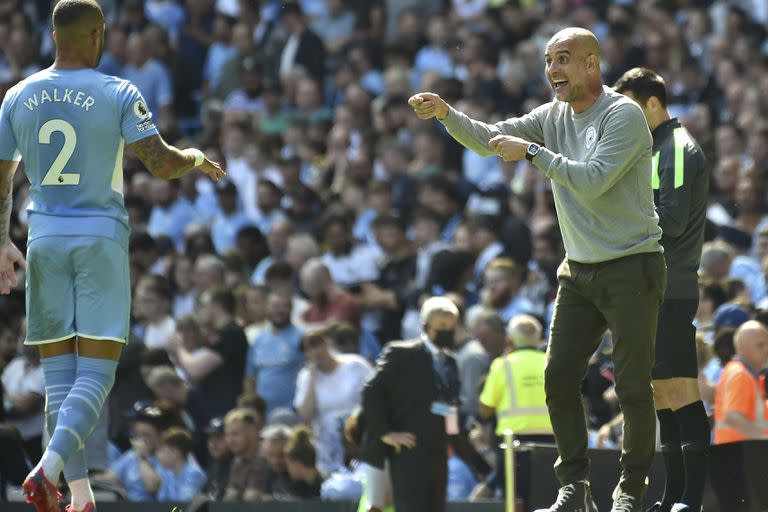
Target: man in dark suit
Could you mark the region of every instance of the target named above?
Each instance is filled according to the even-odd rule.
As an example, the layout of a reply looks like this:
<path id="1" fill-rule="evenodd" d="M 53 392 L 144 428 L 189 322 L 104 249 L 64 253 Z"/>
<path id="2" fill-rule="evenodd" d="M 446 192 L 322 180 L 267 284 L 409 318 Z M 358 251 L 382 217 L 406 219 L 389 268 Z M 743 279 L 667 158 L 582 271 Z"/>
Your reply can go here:
<path id="1" fill-rule="evenodd" d="M 363 458 L 375 459 L 381 457 L 382 442 L 386 447 L 392 483 L 394 507 L 397 512 L 444 512 L 447 477 L 447 438 L 458 433 L 458 409 L 459 383 L 456 362 L 447 351 L 454 343 L 454 336 L 459 317 L 457 306 L 446 297 L 432 297 L 425 302 L 421 309 L 422 337 L 416 340 L 389 343 L 378 361 L 376 372 L 363 389 L 363 402 L 367 423 L 363 446 Z"/>
<path id="2" fill-rule="evenodd" d="M 292 71 L 294 67 L 301 66 L 320 84 L 324 83 L 325 67 L 325 52 L 324 45 L 319 36 L 309 29 L 300 6 L 297 2 L 286 2 L 281 7 L 280 15 L 282 24 L 288 34 L 288 38 L 279 56 L 278 67 L 279 75 L 282 77 Z"/>

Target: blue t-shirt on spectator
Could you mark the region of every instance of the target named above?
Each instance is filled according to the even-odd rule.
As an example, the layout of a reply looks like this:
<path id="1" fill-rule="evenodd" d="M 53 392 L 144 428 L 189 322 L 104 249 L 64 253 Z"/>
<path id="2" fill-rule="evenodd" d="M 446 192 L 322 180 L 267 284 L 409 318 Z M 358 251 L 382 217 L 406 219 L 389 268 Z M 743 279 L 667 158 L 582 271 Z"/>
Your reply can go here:
<path id="1" fill-rule="evenodd" d="M 292 324 L 276 332 L 273 326 L 265 328 L 254 340 L 249 350 L 246 366 L 246 374 L 251 377 L 256 376 L 256 393 L 266 401 L 268 412 L 277 407 L 292 407 L 295 390 L 297 376 L 304 363 L 304 357 L 300 347 L 300 342 L 303 332 Z"/>
<path id="2" fill-rule="evenodd" d="M 462 501 L 467 500 L 470 494 L 476 485 L 477 482 L 468 466 L 459 458 L 454 455 L 448 459 L 448 480 L 446 490 L 446 499 L 449 501 Z"/>
<path id="3" fill-rule="evenodd" d="M 155 496 L 149 493 L 145 487 L 140 475 L 140 461 L 137 455 L 133 450 L 129 450 L 122 455 L 110 468 L 120 479 L 126 491 L 126 495 L 130 501 L 155 501 Z M 152 455 L 149 459 L 150 466 L 157 472 L 161 469 L 158 459 Z"/>
<path id="4" fill-rule="evenodd" d="M 151 211 L 149 221 L 147 227 L 147 231 L 151 236 L 156 237 L 164 235 L 169 237 L 177 247 L 182 247 L 184 231 L 188 225 L 197 218 L 196 211 L 190 201 L 184 197 L 180 197 L 166 208 L 155 204 Z"/>
<path id="5" fill-rule="evenodd" d="M 213 219 L 211 227 L 211 235 L 215 250 L 221 255 L 235 248 L 236 242 L 237 234 L 243 227 L 252 225 L 251 221 L 241 210 L 229 216 L 222 213 L 217 214 Z"/>
<path id="6" fill-rule="evenodd" d="M 205 483 L 207 477 L 194 458 L 190 457 L 187 463 L 178 474 L 169 469 L 161 468 L 158 472 L 162 479 L 162 482 L 157 494 L 158 501 L 189 502 L 199 493 Z"/>

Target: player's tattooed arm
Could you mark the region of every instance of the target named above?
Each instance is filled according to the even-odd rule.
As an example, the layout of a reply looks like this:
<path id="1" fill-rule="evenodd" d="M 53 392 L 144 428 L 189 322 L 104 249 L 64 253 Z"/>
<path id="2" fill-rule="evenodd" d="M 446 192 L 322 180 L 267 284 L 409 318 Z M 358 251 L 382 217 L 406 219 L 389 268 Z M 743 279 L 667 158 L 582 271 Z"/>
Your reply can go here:
<path id="1" fill-rule="evenodd" d="M 14 173 L 18 165 L 18 161 L 0 160 L 0 248 L 10 242 L 10 222 L 12 207 L 12 186 Z"/>
<path id="2" fill-rule="evenodd" d="M 131 150 L 142 162 L 151 173 L 156 176 L 165 179 L 174 179 L 182 176 L 194 168 L 194 158 L 178 149 L 167 144 L 160 135 L 153 135 L 128 145 Z"/>

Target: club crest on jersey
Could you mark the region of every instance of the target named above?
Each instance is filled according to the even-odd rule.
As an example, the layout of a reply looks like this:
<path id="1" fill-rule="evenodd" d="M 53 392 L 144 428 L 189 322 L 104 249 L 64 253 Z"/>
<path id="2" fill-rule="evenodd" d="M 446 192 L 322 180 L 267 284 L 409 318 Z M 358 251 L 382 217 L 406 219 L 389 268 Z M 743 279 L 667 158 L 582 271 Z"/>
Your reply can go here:
<path id="1" fill-rule="evenodd" d="M 585 139 L 585 148 L 588 150 L 593 146 L 596 140 L 597 136 L 596 130 L 593 125 L 587 128 Z"/>
<path id="2" fill-rule="evenodd" d="M 139 99 L 134 102 L 133 107 L 133 111 L 137 118 L 143 119 L 149 116 L 149 111 L 146 105 L 143 100 Z"/>

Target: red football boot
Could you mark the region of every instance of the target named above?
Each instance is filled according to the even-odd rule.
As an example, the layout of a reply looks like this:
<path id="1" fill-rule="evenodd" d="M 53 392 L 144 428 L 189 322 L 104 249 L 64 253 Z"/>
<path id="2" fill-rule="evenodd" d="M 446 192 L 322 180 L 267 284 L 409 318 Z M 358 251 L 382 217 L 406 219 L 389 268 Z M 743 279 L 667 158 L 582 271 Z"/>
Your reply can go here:
<path id="1" fill-rule="evenodd" d="M 38 512 L 60 512 L 59 501 L 63 498 L 57 487 L 46 478 L 42 467 L 37 467 L 33 471 L 25 480 L 22 486 L 22 490 L 26 497 L 27 502 L 33 504 Z"/>

